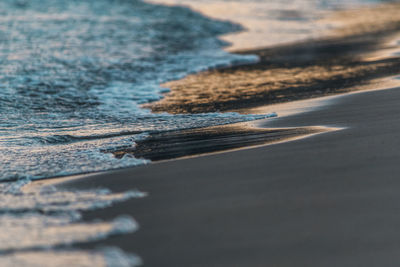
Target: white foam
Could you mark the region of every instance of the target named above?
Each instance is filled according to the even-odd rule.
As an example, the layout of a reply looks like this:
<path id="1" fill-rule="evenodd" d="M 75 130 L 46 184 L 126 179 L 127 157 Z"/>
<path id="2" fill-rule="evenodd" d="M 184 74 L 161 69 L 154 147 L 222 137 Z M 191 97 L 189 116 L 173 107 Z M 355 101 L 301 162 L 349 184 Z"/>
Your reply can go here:
<path id="1" fill-rule="evenodd" d="M 218 39 L 221 34 L 241 30 L 239 25 L 207 18 L 186 8 L 152 5 L 139 1 L 123 1 L 116 4 L 113 0 L 83 1 L 45 0 L 33 0 L 21 3 L 14 0 L 0 1 L 0 31 L 11 37 L 0 43 L 0 58 L 2 62 L 0 69 L 0 119 L 0 180 L 28 178 L 34 179 L 115 169 L 146 164 L 150 161 L 129 156 L 117 159 L 107 152 L 134 148 L 136 142 L 151 132 L 158 132 L 212 126 L 249 120 L 257 117 L 230 113 L 229 117 L 218 113 L 191 115 L 154 114 L 139 106 L 144 103 L 160 99 L 168 89 L 159 87 L 161 83 L 182 78 L 188 74 L 212 68 L 250 63 L 259 60 L 256 56 L 231 54 L 221 49 L 226 44 Z"/>
<path id="2" fill-rule="evenodd" d="M 139 226 L 135 220 L 128 216 L 122 215 L 110 221 L 81 222 L 81 211 L 100 209 L 111 206 L 118 202 L 126 201 L 133 198 L 139 198 L 146 197 L 146 193 L 138 191 L 130 191 L 123 193 L 113 193 L 103 189 L 84 191 L 68 191 L 58 190 L 52 186 L 39 186 L 33 187 L 29 190 L 21 190 L 27 185 L 28 181 L 18 182 L 0 183 L 0 228 L 8 230 L 0 232 L 0 253 L 25 251 L 49 248 L 56 246 L 63 246 L 104 239 L 111 235 L 117 235 L 135 232 Z M 2 258 L 0 255 L 0 263 Z"/>
<path id="3" fill-rule="evenodd" d="M 87 267 L 134 267 L 142 265 L 142 260 L 137 256 L 133 254 L 128 254 L 117 248 L 111 247 L 106 248 L 93 251 L 75 250 L 57 250 L 41 251 L 19 252 L 11 253 L 6 255 L 0 256 L 0 266 L 5 267 L 23 267 L 27 266 L 34 267 L 70 267 L 73 262 L 72 266 Z"/>

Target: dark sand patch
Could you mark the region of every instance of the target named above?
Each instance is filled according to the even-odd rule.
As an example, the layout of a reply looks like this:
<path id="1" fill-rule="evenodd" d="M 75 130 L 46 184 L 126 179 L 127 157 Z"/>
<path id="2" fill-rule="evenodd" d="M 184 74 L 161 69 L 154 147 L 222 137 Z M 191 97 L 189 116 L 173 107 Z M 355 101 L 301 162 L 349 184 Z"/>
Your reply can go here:
<path id="1" fill-rule="evenodd" d="M 396 56 L 370 59 L 368 55 L 391 48 L 387 41 L 398 35 L 400 31 L 400 4 L 391 4 L 380 6 L 376 8 L 367 8 L 355 11 L 340 12 L 334 17 L 345 25 L 331 32 L 325 38 L 269 48 L 247 51 L 238 51 L 243 54 L 256 54 L 261 58 L 259 63 L 228 68 L 212 70 L 189 76 L 181 80 L 163 84 L 172 90 L 163 100 L 145 105 L 155 112 L 186 113 L 195 113 L 234 110 L 239 108 L 260 106 L 272 103 L 301 99 L 346 92 L 353 90 L 359 85 L 367 85 L 371 80 L 400 74 L 400 57 Z"/>
<path id="2" fill-rule="evenodd" d="M 249 127 L 242 124 L 178 131 L 174 131 L 162 133 L 156 133 L 141 141 L 138 141 L 135 147 L 129 150 L 118 151 L 113 153 L 116 157 L 120 158 L 127 154 L 131 154 L 138 158 L 144 158 L 153 161 L 165 160 L 195 155 L 217 152 L 236 149 L 243 147 L 247 147 L 270 144 L 292 140 L 328 131 L 333 129 L 325 127 L 308 127 L 282 128 L 270 129 Z"/>

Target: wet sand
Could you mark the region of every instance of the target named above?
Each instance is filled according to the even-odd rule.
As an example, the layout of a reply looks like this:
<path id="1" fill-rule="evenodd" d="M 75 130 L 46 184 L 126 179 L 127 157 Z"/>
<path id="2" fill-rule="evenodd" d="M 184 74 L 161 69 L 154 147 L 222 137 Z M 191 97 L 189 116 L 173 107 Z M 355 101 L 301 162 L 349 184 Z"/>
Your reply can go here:
<path id="1" fill-rule="evenodd" d="M 184 113 L 195 113 L 236 110 L 242 108 L 255 107 L 269 104 L 347 92 L 361 89 L 360 84 L 364 88 L 374 80 L 400 74 L 399 40 L 400 26 L 400 4 L 387 4 L 374 7 L 333 13 L 331 21 L 341 21 L 341 26 L 333 29 L 320 38 L 271 47 L 250 50 L 236 51 L 237 53 L 258 55 L 260 62 L 256 64 L 244 65 L 207 71 L 197 74 L 190 75 L 181 80 L 169 82 L 163 85 L 172 90 L 160 101 L 143 105 L 155 112 Z"/>
<path id="2" fill-rule="evenodd" d="M 152 162 L 186 157 L 240 149 L 244 147 L 252 147 L 262 145 L 279 143 L 297 139 L 312 135 L 331 131 L 337 129 L 326 127 L 298 127 L 265 129 L 252 126 L 251 123 L 238 123 L 238 124 L 186 130 L 151 134 L 149 137 L 136 143 L 135 147 L 129 150 L 120 150 L 113 152 L 115 157 L 121 158 L 127 154 L 131 154 L 136 158 L 143 158 L 151 160 Z"/>
<path id="3" fill-rule="evenodd" d="M 128 214 L 137 220 L 141 228 L 135 234 L 115 236 L 100 242 L 82 244 L 82 249 L 112 245 L 137 254 L 143 258 L 145 266 L 398 266 L 400 237 L 397 230 L 399 223 L 400 182 L 398 178 L 400 154 L 398 150 L 400 143 L 400 88 L 386 90 L 362 92 L 335 97 L 308 111 L 263 121 L 260 128 L 246 128 L 236 125 L 152 135 L 138 144 L 135 150 L 113 152 L 118 158 L 127 153 L 161 162 L 135 168 L 87 176 L 60 183 L 59 187 L 74 189 L 108 188 L 116 193 L 136 189 L 150 194 L 146 198 L 127 201 L 106 209 L 85 213 L 83 220 L 112 219 L 122 214 Z M 208 71 L 165 84 L 173 90 L 161 101 L 146 106 L 157 112 L 190 113 L 240 110 L 245 113 L 267 104 L 285 102 L 377 87 L 379 79 L 400 74 L 400 56 L 393 54 L 399 45 L 388 42 L 396 39 L 400 28 L 399 4 L 359 12 L 362 17 L 355 17 L 353 11 L 340 13 L 340 21 L 348 20 L 346 25 L 324 38 L 276 47 L 241 52 L 260 55 L 260 63 Z M 199 154 L 207 155 L 177 160 L 168 160 Z M 273 112 L 268 108 L 260 108 L 259 112 Z M 248 145 L 252 149 L 234 150 Z M 231 152 L 211 154 L 223 150 Z"/>
<path id="4" fill-rule="evenodd" d="M 333 29 L 318 39 L 252 50 L 237 51 L 237 53 L 258 55 L 260 59 L 259 63 L 212 70 L 187 76 L 183 79 L 166 83 L 165 86 L 172 89 L 162 100 L 144 105 L 154 112 L 185 113 L 197 113 L 223 111 L 235 111 L 241 113 L 262 113 L 262 107 L 273 104 L 330 95 L 383 87 L 387 89 L 394 80 L 387 78 L 400 74 L 400 11 L 400 4 L 383 4 L 371 7 L 333 12 L 326 20 L 332 22 L 340 22 L 341 26 Z M 272 130 L 251 128 L 244 124 L 162 133 L 154 133 L 145 139 L 138 141 L 135 147 L 128 150 L 112 151 L 118 159 L 126 154 L 132 154 L 137 158 L 143 158 L 155 161 L 233 149 L 283 141 L 314 133 L 323 129 L 276 129 Z"/>
<path id="5" fill-rule="evenodd" d="M 400 153 L 398 149 L 400 145 L 400 89 L 365 92 L 337 97 L 328 104 L 309 112 L 265 121 L 264 127 L 291 127 L 320 126 L 339 127 L 344 129 L 280 144 L 180 160 L 162 162 L 136 168 L 85 177 L 59 186 L 67 188 L 91 188 L 106 187 L 116 192 L 137 189 L 150 193 L 148 197 L 118 204 L 111 208 L 85 213 L 84 220 L 109 219 L 121 214 L 131 214 L 141 226 L 139 231 L 131 235 L 115 236 L 105 241 L 83 245 L 90 248 L 105 245 L 115 245 L 140 255 L 146 266 L 397 266 L 400 261 L 400 237 L 398 233 L 400 200 Z"/>

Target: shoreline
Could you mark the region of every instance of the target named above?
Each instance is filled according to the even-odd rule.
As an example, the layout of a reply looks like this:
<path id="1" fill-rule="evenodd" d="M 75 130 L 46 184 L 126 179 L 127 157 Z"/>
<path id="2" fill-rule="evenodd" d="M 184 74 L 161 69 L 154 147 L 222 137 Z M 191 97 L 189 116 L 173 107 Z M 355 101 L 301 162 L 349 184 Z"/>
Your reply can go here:
<path id="1" fill-rule="evenodd" d="M 400 72 L 400 56 L 388 55 L 384 53 L 391 49 L 400 52 L 400 46 L 391 44 L 388 48 L 388 41 L 400 36 L 400 15 L 378 24 L 373 30 L 358 29 L 360 22 L 364 22 L 365 16 L 353 18 L 354 12 L 359 15 L 360 11 L 350 10 L 338 10 L 333 13 L 340 22 L 344 16 L 344 22 L 349 21 L 349 25 L 335 28 L 324 37 L 271 47 L 234 52 L 240 54 L 257 54 L 261 60 L 257 63 L 210 70 L 190 75 L 180 80 L 168 82 L 167 86 L 172 85 L 172 92 L 166 94 L 162 100 L 142 105 L 156 112 L 183 113 L 196 113 L 221 111 L 225 112 L 230 111 L 247 114 L 252 113 L 263 114 L 276 111 L 269 108 L 277 105 L 310 100 L 325 97 L 341 95 L 361 91 L 391 88 L 398 85 L 395 79 L 388 80 L 390 76 L 397 76 Z M 199 156 L 233 151 L 295 140 L 338 129 L 323 126 L 295 128 L 270 128 L 251 126 L 251 122 L 233 124 L 154 134 L 138 142 L 138 149 L 110 151 L 116 158 L 121 158 L 127 154 L 151 160 L 151 162 L 188 158 Z M 222 102 L 212 101 L 210 105 L 194 104 L 182 105 L 175 103 L 173 98 L 175 94 L 183 94 L 179 90 L 184 87 L 189 88 L 194 85 L 199 88 L 210 86 L 205 80 L 216 75 L 218 86 L 224 87 L 223 81 L 228 81 L 230 88 L 223 88 L 223 92 L 230 90 L 235 91 L 235 87 L 243 85 L 234 83 L 238 80 L 244 80 L 246 90 L 250 88 L 248 81 L 253 79 L 260 75 L 259 71 L 273 69 L 286 70 L 295 69 L 295 74 L 310 67 L 313 73 L 321 74 L 321 69 L 313 69 L 315 66 L 334 70 L 322 79 L 310 84 L 305 83 L 298 87 L 292 87 L 269 91 L 264 96 L 257 92 L 250 98 L 237 94 L 238 100 Z M 375 14 L 373 10 L 386 11 L 390 8 L 400 9 L 400 4 L 383 4 L 360 9 Z M 81 175 L 95 175 L 110 171 L 117 171 L 122 169 L 112 169 L 106 171 L 64 175 L 52 178 L 60 178 Z M 225 144 L 215 147 L 201 148 L 207 144 L 209 138 L 221 141 Z M 169 146 L 178 146 L 177 152 L 163 146 L 167 140 L 176 142 Z M 352 68 L 353 64 L 357 65 L 354 78 L 351 73 L 341 72 L 346 68 Z M 278 71 L 276 79 L 285 78 L 292 75 L 290 71 L 282 76 Z M 246 74 L 253 73 L 249 79 L 244 78 L 242 72 Z M 388 22 L 398 21 L 396 24 L 387 27 Z M 193 143 L 197 143 L 193 148 L 185 149 Z M 314 80 L 308 77 L 300 77 L 300 80 L 304 79 Z M 242 138 L 242 143 L 233 140 Z M 369 58 L 370 53 L 374 55 L 374 59 Z M 335 73 L 339 61 L 339 71 Z M 326 19 L 336 20 L 334 16 Z M 296 84 L 295 80 L 288 83 Z M 307 87 L 312 90 L 302 90 Z M 172 97 L 172 104 L 168 103 Z M 158 152 L 164 155 L 157 156 Z M 185 91 L 184 98 L 188 95 Z"/>
<path id="2" fill-rule="evenodd" d="M 260 59 L 258 63 L 235 66 L 226 68 L 214 69 L 190 75 L 180 80 L 168 82 L 161 86 L 172 89 L 162 100 L 142 105 L 154 112 L 185 113 L 198 113 L 218 111 L 229 111 L 270 104 L 348 92 L 355 90 L 360 86 L 366 86 L 373 80 L 400 74 L 400 58 L 395 52 L 400 52 L 400 46 L 392 41 L 400 39 L 400 14 L 387 19 L 379 13 L 391 12 L 390 14 L 400 9 L 400 4 L 382 4 L 374 7 L 364 8 L 358 10 L 339 11 L 326 20 L 341 21 L 343 25 L 328 32 L 319 39 L 313 39 L 270 47 L 249 50 L 233 51 L 239 54 L 257 55 Z M 370 22 L 366 16 L 377 16 L 377 21 Z M 388 50 L 393 54 L 387 56 Z"/>
<path id="3" fill-rule="evenodd" d="M 387 56 L 387 50 L 394 51 L 400 50 L 399 44 L 393 45 L 393 40 L 400 40 L 400 15 L 389 19 L 385 18 L 370 29 L 366 26 L 360 28 L 360 23 L 365 23 L 365 10 L 369 15 L 390 9 L 400 10 L 400 4 L 383 4 L 375 7 L 364 8 L 360 10 L 338 11 L 334 17 L 341 18 L 345 25 L 340 28 L 336 28 L 319 39 L 302 41 L 290 44 L 253 50 L 236 51 L 240 54 L 256 54 L 261 59 L 258 63 L 215 69 L 190 75 L 180 80 L 169 82 L 163 85 L 172 89 L 162 100 L 142 105 L 154 112 L 166 112 L 174 114 L 187 113 L 225 112 L 232 111 L 247 114 L 254 112 L 260 115 L 265 106 L 280 103 L 284 103 L 358 91 L 392 87 L 400 84 L 390 77 L 400 75 L 400 56 L 394 54 Z M 264 135 L 249 143 L 253 129 L 247 128 L 248 132 L 245 137 L 246 124 L 242 124 L 242 129 L 224 126 L 164 133 L 151 135 L 147 138 L 138 142 L 136 147 L 130 150 L 122 150 L 112 153 L 119 158 L 127 154 L 154 161 L 206 154 L 220 151 L 250 147 L 256 145 L 267 145 L 285 137 L 283 133 L 272 140 L 268 137 L 270 129 L 263 129 Z M 213 147 L 213 142 L 218 139 L 226 144 Z M 242 138 L 242 144 L 232 140 Z"/>
<path id="4" fill-rule="evenodd" d="M 327 33 L 325 37 L 314 40 L 307 40 L 279 46 L 235 52 L 241 54 L 256 54 L 261 58 L 258 63 L 215 69 L 190 75 L 180 80 L 168 82 L 164 85 L 173 89 L 160 101 L 144 104 L 143 107 L 149 108 L 154 112 L 183 113 L 225 112 L 232 111 L 247 114 L 251 113 L 264 114 L 267 107 L 275 104 L 292 102 L 359 91 L 393 87 L 400 84 L 388 77 L 400 75 L 400 56 L 386 54 L 387 50 L 395 51 L 400 50 L 399 44 L 393 45 L 393 41 L 400 37 L 400 15 L 389 19 L 385 17 L 375 26 L 370 29 L 366 26 L 360 27 L 365 21 L 365 15 L 361 14 L 366 11 L 368 15 L 386 11 L 389 9 L 400 10 L 400 4 L 384 4 L 373 7 L 366 7 L 359 10 L 343 10 L 332 13 L 332 21 L 336 19 L 345 24 Z M 249 127 L 247 123 L 151 134 L 143 140 L 138 141 L 135 148 L 110 151 L 116 158 L 121 158 L 127 154 L 153 162 L 185 158 L 237 150 L 283 142 L 337 129 L 322 128 L 276 129 Z"/>
<path id="5" fill-rule="evenodd" d="M 130 150 L 124 150 L 112 152 L 115 157 L 122 158 L 127 154 L 131 154 L 136 158 L 150 159 L 151 163 L 156 162 L 180 159 L 236 151 L 236 150 L 253 148 L 259 146 L 264 146 L 292 141 L 331 131 L 341 130 L 336 128 L 320 126 L 298 127 L 270 128 L 254 126 L 255 122 L 261 123 L 263 121 L 272 119 L 273 118 L 254 121 L 211 127 L 152 134 L 144 140 L 136 142 L 136 146 Z"/>
<path id="6" fill-rule="evenodd" d="M 84 213 L 84 221 L 99 219 L 107 220 L 119 214 L 129 214 L 135 218 L 141 227 L 139 231 L 131 235 L 116 236 L 104 241 L 83 244 L 76 247 L 87 249 L 108 245 L 117 246 L 141 256 L 146 266 L 262 266 L 275 264 L 281 266 L 352 266 L 356 265 L 371 266 L 395 266 L 399 259 L 395 243 L 400 240 L 393 231 L 400 221 L 396 214 L 398 195 L 398 140 L 400 87 L 386 90 L 362 92 L 342 96 L 321 107 L 307 112 L 266 121 L 263 127 L 301 127 L 313 125 L 328 125 L 344 129 L 316 136 L 282 144 L 179 160 L 161 162 L 145 166 L 100 174 L 60 183 L 55 187 L 71 190 L 76 190 L 105 187 L 117 193 L 134 188 L 149 194 L 147 198 L 119 203 L 110 208 Z"/>
<path id="7" fill-rule="evenodd" d="M 203 72 L 168 84 L 177 84 L 176 88 L 211 85 L 197 81 L 215 77 L 219 85 L 224 85 L 219 78 L 230 81 L 227 88 L 234 89 L 241 78 L 251 88 L 249 81 L 271 69 L 288 70 L 283 78 L 296 75 L 305 70 L 310 76 L 300 76 L 301 86 L 296 87 L 273 90 L 277 100 L 268 99 L 266 106 L 264 96 L 259 97 L 257 92 L 241 104 L 234 101 L 208 107 L 204 105 L 169 105 L 157 111 L 182 112 L 204 112 L 209 110 L 237 111 L 244 113 L 262 113 L 274 107 L 283 106 L 282 117 L 238 124 L 157 134 L 152 135 L 137 144 L 135 150 L 114 152 L 114 157 L 123 157 L 126 153 L 152 160 L 152 164 L 123 169 L 36 181 L 26 185 L 26 189 L 51 185 L 58 189 L 75 191 L 107 188 L 114 192 L 137 190 L 149 195 L 143 199 L 132 199 L 107 208 L 84 212 L 82 221 L 110 220 L 122 214 L 130 215 L 140 224 L 140 230 L 133 234 L 116 235 L 100 241 L 75 244 L 73 248 L 89 250 L 105 246 L 113 246 L 139 255 L 147 266 L 263 266 L 268 265 L 291 266 L 358 266 L 394 266 L 400 260 L 395 245 L 400 239 L 392 233 L 400 221 L 399 216 L 394 216 L 400 186 L 395 176 L 399 172 L 396 133 L 400 130 L 397 116 L 399 112 L 400 88 L 389 88 L 388 76 L 400 74 L 400 57 L 387 57 L 379 53 L 387 48 L 385 41 L 400 30 L 400 24 L 391 30 L 380 34 L 362 33 L 354 38 L 342 37 L 258 50 L 262 62 L 256 64 Z M 252 73 L 256 75 L 247 80 L 242 78 Z M 313 73 L 324 77 L 320 79 L 313 77 Z M 287 80 L 288 84 L 299 84 L 295 81 Z M 377 58 L 367 57 L 377 52 Z M 159 105 L 163 100 L 149 105 Z M 269 84 L 264 80 L 258 84 Z"/>
<path id="8" fill-rule="evenodd" d="M 372 29 L 358 29 L 359 19 L 323 38 L 272 47 L 236 52 L 244 54 L 256 54 L 261 58 L 259 63 L 205 71 L 165 84 L 173 89 L 163 100 L 143 105 L 154 112 L 191 113 L 230 111 L 245 114 L 271 114 L 278 113 L 279 117 L 211 127 L 153 133 L 135 143 L 135 148 L 102 151 L 115 160 L 130 156 L 152 163 L 132 167 L 33 180 L 22 180 L 13 194 L 17 197 L 39 196 L 33 205 L 35 213 L 61 217 L 63 212 L 45 210 L 39 202 L 58 198 L 57 192 L 66 199 L 49 203 L 62 210 L 75 197 L 78 201 L 69 226 L 86 226 L 91 231 L 94 225 L 103 223 L 112 230 L 84 240 L 82 233 L 77 232 L 77 242 L 60 241 L 58 245 L 48 247 L 50 252 L 63 254 L 74 251 L 92 254 L 103 250 L 106 264 L 143 264 L 147 266 L 303 266 L 396 266 L 400 258 L 397 252 L 400 238 L 396 231 L 400 218 L 397 214 L 400 185 L 397 178 L 400 169 L 398 148 L 400 144 L 397 134 L 400 130 L 400 83 L 395 77 L 400 74 L 400 41 L 389 43 L 400 36 L 400 15 Z M 106 258 L 106 247 L 117 249 L 121 258 Z M 55 228 L 54 233 L 63 235 L 63 228 Z M 5 251 L 5 256 L 13 256 L 14 250 Z M 136 259 L 135 263 L 127 263 L 128 257 Z M 12 192 L 15 182 L 4 193 Z M 38 255 L 34 246 L 32 256 Z M 395 4 L 396 10 L 400 10 L 400 4 Z M 45 231 L 37 236 L 47 235 Z"/>
<path id="9" fill-rule="evenodd" d="M 357 91 L 339 95 L 327 96 L 315 98 L 263 106 L 255 110 L 250 109 L 245 112 L 257 114 L 268 114 L 278 110 L 280 116 L 257 120 L 224 125 L 204 128 L 198 128 L 186 130 L 165 132 L 159 135 L 169 138 L 181 139 L 182 143 L 186 141 L 190 144 L 191 140 L 197 143 L 192 150 L 201 149 L 201 144 L 207 144 L 206 136 L 208 131 L 211 138 L 222 138 L 223 144 L 219 144 L 216 148 L 200 152 L 192 153 L 185 153 L 179 156 L 171 155 L 161 159 L 152 160 L 147 164 L 101 171 L 73 174 L 68 174 L 51 177 L 38 178 L 32 179 L 32 183 L 36 184 L 41 183 L 57 184 L 66 181 L 110 173 L 117 172 L 129 169 L 135 169 L 142 166 L 149 166 L 155 164 L 172 161 L 227 153 L 295 141 L 334 131 L 339 131 L 343 128 L 325 125 L 294 127 L 271 127 L 265 126 L 272 120 L 285 118 L 289 116 L 298 115 L 314 111 L 331 104 L 335 102 L 337 98 L 356 93 L 362 93 L 366 91 Z M 120 158 L 127 154 L 131 154 L 135 157 L 135 152 L 133 148 L 130 150 L 120 150 L 104 153 L 112 153 L 115 157 Z M 156 134 L 149 139 L 144 139 L 144 143 L 155 141 L 155 145 L 162 145 L 163 140 Z M 244 135 L 244 143 L 231 142 L 231 139 L 241 138 L 240 134 Z M 165 151 L 155 149 L 147 152 L 150 155 L 160 152 L 165 154 Z M 383 90 L 388 90 L 388 88 L 372 89 L 368 91 Z M 15 181 L 14 178 L 3 182 L 10 182 Z M 255 134 L 257 138 L 252 138 Z"/>

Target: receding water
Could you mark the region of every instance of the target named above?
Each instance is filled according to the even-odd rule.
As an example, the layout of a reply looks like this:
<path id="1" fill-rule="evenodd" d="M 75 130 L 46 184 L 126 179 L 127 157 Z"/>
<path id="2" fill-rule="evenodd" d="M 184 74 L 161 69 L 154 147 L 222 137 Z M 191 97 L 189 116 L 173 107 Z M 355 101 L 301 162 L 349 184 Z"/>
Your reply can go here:
<path id="1" fill-rule="evenodd" d="M 183 77 L 188 74 L 209 68 L 256 61 L 257 57 L 230 54 L 221 49 L 228 44 L 218 39 L 221 35 L 243 30 L 239 24 L 209 18 L 184 7 L 151 4 L 136 0 L 2 0 L 0 4 L 0 173 L 0 180 L 27 178 L 41 178 L 111 169 L 144 164 L 149 161 L 128 156 L 118 159 L 103 152 L 132 147 L 139 140 L 154 132 L 210 126 L 264 118 L 265 116 L 240 115 L 233 113 L 216 113 L 193 115 L 154 114 L 139 105 L 160 99 L 167 89 L 159 87 L 161 83 Z M 313 20 L 323 10 L 345 5 L 346 1 L 299 0 L 293 1 L 253 1 L 225 0 L 213 2 L 218 5 L 239 4 L 241 15 L 238 19 L 248 18 L 256 6 L 258 11 L 257 20 L 265 23 L 265 17 L 269 17 L 268 32 L 258 31 L 258 35 L 265 39 L 273 38 L 271 32 L 287 32 L 289 23 L 294 23 L 311 31 Z M 162 2 L 183 3 L 193 5 L 209 5 L 211 1 L 158 0 Z M 235 10 L 225 13 L 225 18 L 234 19 Z M 292 36 L 304 31 L 290 27 Z M 271 21 L 278 22 L 285 29 L 279 29 Z M 287 35 L 278 35 L 284 41 Z M 284 14 L 290 19 L 281 19 Z"/>
<path id="2" fill-rule="evenodd" d="M 266 116 L 239 115 L 235 113 L 186 115 L 154 114 L 139 107 L 144 103 L 160 99 L 162 93 L 168 90 L 159 86 L 162 82 L 180 78 L 190 73 L 214 67 L 257 61 L 256 57 L 232 55 L 221 49 L 225 44 L 217 38 L 220 34 L 240 30 L 241 26 L 230 23 L 212 20 L 185 8 L 154 5 L 135 0 L 2 0 L 0 4 L 0 198 L 0 260 L 0 266 L 64 266 L 72 261 L 79 266 L 136 266 L 141 262 L 139 257 L 127 254 L 117 248 L 105 248 L 92 251 L 71 249 L 72 244 L 101 240 L 111 235 L 133 233 L 139 226 L 134 219 L 123 215 L 108 221 L 81 222 L 81 211 L 103 208 L 128 199 L 146 197 L 144 193 L 134 191 L 116 194 L 103 190 L 81 191 L 61 191 L 51 187 L 39 187 L 26 192 L 25 187 L 33 179 L 104 170 L 146 164 L 147 160 L 127 156 L 117 160 L 109 151 L 133 147 L 136 141 L 146 137 L 150 133 L 215 125 L 258 119 Z"/>
<path id="3" fill-rule="evenodd" d="M 135 191 L 116 194 L 103 189 L 84 191 L 75 191 L 59 190 L 50 185 L 29 187 L 25 188 L 29 180 L 21 180 L 17 182 L 4 182 L 0 184 L 0 266 L 67 266 L 68 262 L 74 262 L 75 266 L 135 266 L 140 262 L 140 258 L 134 255 L 127 254 L 115 248 L 110 247 L 95 251 L 73 250 L 69 247 L 74 244 L 105 239 L 110 235 L 125 234 L 135 232 L 139 226 L 133 218 L 125 216 L 120 216 L 111 221 L 81 222 L 81 212 L 91 210 L 109 207 L 116 203 L 132 199 L 146 197 L 146 193 Z"/>
<path id="4" fill-rule="evenodd" d="M 107 152 L 134 147 L 136 142 L 155 132 L 204 127 L 267 118 L 271 115 L 242 115 L 235 113 L 188 114 L 184 115 L 154 114 L 140 107 L 142 103 L 159 100 L 168 89 L 159 87 L 161 83 L 183 77 L 188 74 L 211 68 L 258 61 L 256 57 L 231 54 L 221 49 L 228 44 L 220 39 L 221 35 L 243 30 L 241 25 L 208 17 L 184 7 L 158 5 L 135 0 L 0 0 L 0 204 L 0 266 L 64 266 L 72 261 L 81 266 L 135 266 L 141 263 L 139 257 L 127 254 L 117 248 L 105 248 L 92 251 L 72 249 L 73 244 L 104 239 L 111 235 L 133 233 L 140 225 L 133 218 L 121 216 L 111 221 L 81 222 L 81 212 L 110 206 L 117 202 L 146 197 L 145 193 L 135 191 L 116 194 L 105 190 L 79 191 L 63 191 L 49 186 L 26 191 L 25 186 L 33 179 L 113 169 L 145 164 L 149 161 L 127 155 L 120 160 Z M 239 3 L 238 7 L 248 6 L 253 8 L 225 11 L 224 19 L 235 19 L 238 10 L 245 19 L 256 6 L 258 19 L 273 25 L 265 31 L 255 31 L 261 41 L 270 37 L 284 41 L 286 34 L 304 37 L 304 31 L 310 31 L 317 14 L 314 9 L 325 10 L 342 5 L 345 1 L 304 0 L 288 1 L 227 0 L 222 1 L 156 0 L 162 3 L 182 3 L 197 7 L 213 3 L 220 6 L 229 3 Z M 287 26 L 283 31 L 271 20 Z M 288 27 L 294 21 L 300 27 L 296 29 Z M 302 8 L 296 14 L 289 6 Z M 367 1 L 351 1 L 358 3 Z"/>
<path id="5" fill-rule="evenodd" d="M 149 132 L 208 126 L 261 118 L 228 113 L 172 116 L 168 114 L 152 114 L 147 110 L 140 108 L 140 104 L 159 99 L 164 89 L 158 85 L 168 80 L 180 78 L 189 73 L 212 67 L 254 61 L 256 57 L 232 55 L 220 50 L 224 44 L 216 37 L 223 33 L 240 30 L 240 26 L 225 22 L 215 21 L 204 17 L 185 8 L 157 6 L 134 0 L 67 1 L 63 0 L 5 0 L 0 2 L 0 155 L 1 162 L 0 179 L 37 178 L 110 169 L 143 164 L 148 161 L 131 157 L 118 160 L 102 151 L 134 146 L 136 140 L 144 137 Z"/>

